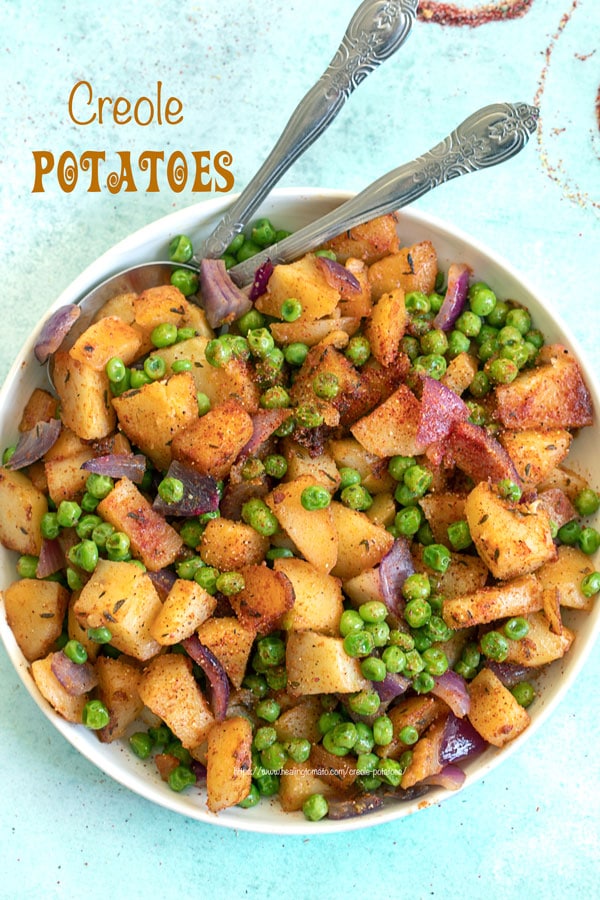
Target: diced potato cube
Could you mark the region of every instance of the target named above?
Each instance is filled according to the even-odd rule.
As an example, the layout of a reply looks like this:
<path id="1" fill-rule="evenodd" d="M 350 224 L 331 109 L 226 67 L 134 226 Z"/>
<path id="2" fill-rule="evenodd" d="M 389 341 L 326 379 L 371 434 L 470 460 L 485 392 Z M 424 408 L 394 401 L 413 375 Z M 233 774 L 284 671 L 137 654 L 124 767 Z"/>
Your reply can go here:
<path id="1" fill-rule="evenodd" d="M 47 654 L 61 633 L 69 599 L 69 592 L 57 582 L 25 578 L 12 583 L 3 593 L 6 619 L 25 658 L 29 661 L 39 659 Z"/>
<path id="2" fill-rule="evenodd" d="M 329 241 L 325 246 L 334 251 L 339 262 L 344 263 L 351 257 L 364 261 L 368 265 L 383 257 L 396 252 L 399 247 L 399 240 L 397 230 L 397 220 L 395 214 L 387 214 L 355 226 Z"/>
<path id="3" fill-rule="evenodd" d="M 217 658 L 225 670 L 233 686 L 239 689 L 245 676 L 247 664 L 255 637 L 255 629 L 244 626 L 236 616 L 210 617 L 198 628 L 197 632 L 200 642 L 210 650 Z"/>
<path id="4" fill-rule="evenodd" d="M 48 510 L 47 500 L 43 492 L 34 486 L 29 478 L 23 472 L 0 467 L 0 540 L 4 546 L 21 554 L 39 555 L 42 542 L 40 527 L 42 518 Z"/>
<path id="5" fill-rule="evenodd" d="M 276 265 L 269 279 L 267 291 L 256 300 L 255 306 L 260 312 L 281 319 L 281 308 L 285 300 L 292 298 L 299 300 L 302 306 L 301 319 L 318 319 L 332 314 L 340 299 L 340 292 L 330 285 L 318 264 L 317 258 L 312 253 L 307 255 L 292 263 L 284 265 Z"/>
<path id="6" fill-rule="evenodd" d="M 203 416 L 192 421 L 189 425 L 174 436 L 171 447 L 173 458 L 189 465 L 201 474 L 211 475 L 218 479 L 226 477 L 237 456 L 251 437 L 253 432 L 252 418 L 237 401 L 230 400 L 210 410 Z"/>
<path id="7" fill-rule="evenodd" d="M 298 763 L 288 760 L 284 765 L 280 776 L 279 797 L 281 807 L 284 812 L 293 812 L 301 810 L 306 800 L 315 793 L 321 794 L 327 797 L 332 795 L 336 789 L 314 773 L 314 765 L 310 760 L 303 763 Z"/>
<path id="8" fill-rule="evenodd" d="M 172 459 L 171 446 L 176 434 L 198 418 L 197 392 L 194 381 L 189 371 L 170 376 L 167 381 L 157 381 L 144 385 L 141 389 L 128 391 L 118 397 L 113 398 L 112 402 L 117 414 L 120 426 L 129 438 L 154 464 L 160 471 L 166 471 Z"/>
<path id="9" fill-rule="evenodd" d="M 465 519 L 465 503 L 466 495 L 448 491 L 428 493 L 419 500 L 419 504 L 431 528 L 435 542 L 451 548 L 451 544 L 448 537 L 448 526 L 454 523 Z"/>
<path id="10" fill-rule="evenodd" d="M 330 573 L 344 580 L 351 578 L 364 570 L 377 565 L 393 545 L 394 538 L 386 529 L 374 523 L 363 513 L 352 509 L 337 501 L 333 501 L 330 506 L 334 524 L 338 534 L 338 554 L 336 563 Z"/>
<path id="11" fill-rule="evenodd" d="M 377 300 L 382 294 L 401 288 L 407 293 L 417 291 L 428 294 L 434 290 L 437 273 L 437 255 L 431 241 L 424 241 L 402 249 L 395 253 L 386 256 L 369 267 L 369 276 L 373 299 Z"/>
<path id="12" fill-rule="evenodd" d="M 55 418 L 58 406 L 58 399 L 49 392 L 40 388 L 35 388 L 29 398 L 22 413 L 18 428 L 19 432 L 25 432 L 31 430 L 37 423 Z"/>
<path id="13" fill-rule="evenodd" d="M 447 625 L 452 629 L 469 627 L 476 624 L 485 624 L 501 618 L 508 618 L 514 616 L 525 616 L 532 612 L 541 610 L 543 605 L 542 588 L 535 575 L 526 575 L 515 579 L 480 589 L 472 593 L 444 600 L 442 614 Z"/>
<path id="14" fill-rule="evenodd" d="M 378 566 L 363 570 L 358 574 L 344 581 L 344 592 L 351 602 L 353 607 L 357 608 L 364 603 L 374 600 L 381 601 L 382 597 L 379 570 Z"/>
<path id="15" fill-rule="evenodd" d="M 498 415 L 502 424 L 508 429 L 561 429 L 581 427 L 592 424 L 592 408 L 590 396 L 577 360 L 561 345 L 553 345 L 545 348 L 545 355 L 540 354 L 541 363 L 532 369 L 523 370 L 511 384 L 497 385 L 496 394 Z"/>
<path id="16" fill-rule="evenodd" d="M 460 396 L 470 385 L 478 369 L 478 360 L 473 356 L 466 352 L 461 352 L 450 361 L 444 374 L 440 380 L 443 385 L 453 391 Z"/>
<path id="17" fill-rule="evenodd" d="M 543 612 L 534 612 L 526 617 L 529 624 L 529 631 L 525 637 L 517 641 L 510 641 L 507 662 L 527 667 L 536 668 L 547 664 L 562 657 L 568 652 L 575 637 L 575 633 L 563 624 L 560 633 L 553 632 L 550 623 Z"/>
<path id="18" fill-rule="evenodd" d="M 116 419 L 114 410 L 111 404 L 109 381 L 105 371 L 97 371 L 86 364 L 72 358 L 68 352 L 59 350 L 54 355 L 53 380 L 61 405 L 61 417 L 65 425 L 84 440 L 95 440 L 104 437 L 114 430 Z"/>
<path id="19" fill-rule="evenodd" d="M 46 453 L 44 465 L 48 492 L 53 502 L 57 505 L 63 500 L 74 498 L 83 493 L 89 472 L 81 468 L 82 464 L 95 456 L 94 449 L 69 429 L 63 427 L 61 433 L 52 448 Z"/>
<path id="20" fill-rule="evenodd" d="M 525 504 L 513 504 L 500 498 L 490 485 L 481 481 L 469 494 L 465 503 L 465 514 L 472 537 L 480 557 L 484 560 L 494 577 L 504 580 L 533 572 L 543 564 L 556 557 L 556 550 L 553 541 L 549 518 L 544 510 L 535 511 Z"/>
<path id="21" fill-rule="evenodd" d="M 38 689 L 42 695 L 59 715 L 69 722 L 81 724 L 84 708 L 88 698 L 88 694 L 76 695 L 69 694 L 59 681 L 52 670 L 52 659 L 55 654 L 51 653 L 44 658 L 36 660 L 32 663 L 31 674 Z"/>
<path id="22" fill-rule="evenodd" d="M 423 562 L 423 547 L 413 545 L 412 552 L 416 572 L 425 572 L 436 586 L 437 592 L 448 599 L 474 593 L 484 587 L 488 579 L 488 570 L 486 565 L 478 556 L 465 553 L 452 552 L 449 566 L 444 573 L 436 573 Z"/>
<path id="23" fill-rule="evenodd" d="M 374 306 L 365 327 L 365 334 L 370 343 L 372 355 L 382 366 L 388 366 L 396 359 L 400 351 L 400 341 L 404 334 L 408 318 L 404 300 L 405 294 L 401 287 L 388 293 L 382 294 Z"/>
<path id="24" fill-rule="evenodd" d="M 264 560 L 265 554 L 269 546 L 268 538 L 261 535 L 252 527 L 242 522 L 236 521 L 224 517 L 220 517 L 209 521 L 203 533 L 199 547 L 199 553 L 202 559 L 208 566 L 212 566 L 222 571 L 237 570 L 243 566 L 259 564 Z"/>
<path id="25" fill-rule="evenodd" d="M 151 625 L 150 633 L 160 645 L 172 645 L 180 642 L 194 633 L 201 624 L 213 614 L 217 604 L 216 598 L 212 596 L 193 580 L 178 578 L 174 583 L 166 597 L 161 609 Z"/>
<path id="26" fill-rule="evenodd" d="M 240 592 L 229 596 L 229 602 L 243 625 L 261 634 L 267 633 L 279 625 L 283 617 L 294 605 L 294 592 L 291 581 L 282 573 L 263 565 L 243 566 L 240 571 L 244 579 L 244 587 Z"/>
<path id="27" fill-rule="evenodd" d="M 101 559 L 82 590 L 74 605 L 74 613 L 85 628 L 107 627 L 111 633 L 111 644 L 123 652 L 140 660 L 146 660 L 158 653 L 161 647 L 152 636 L 150 628 L 161 607 L 161 602 L 149 575 L 132 562 L 114 562 Z"/>
<path id="28" fill-rule="evenodd" d="M 286 439 L 283 443 L 282 449 L 287 463 L 287 469 L 284 481 L 293 481 L 302 476 L 310 476 L 313 480 L 327 488 L 332 493 L 336 491 L 341 480 L 335 461 L 329 453 L 325 452 L 314 456 L 302 445 L 290 439 Z"/>
<path id="29" fill-rule="evenodd" d="M 355 438 L 370 452 L 380 457 L 390 457 L 395 455 L 414 456 L 418 451 L 416 437 L 420 414 L 420 403 L 407 385 L 400 385 L 394 393 L 366 416 L 357 421 L 350 429 Z"/>
<path id="30" fill-rule="evenodd" d="M 143 708 L 143 703 L 139 694 L 139 687 L 141 676 L 140 669 L 122 657 L 116 658 L 102 656 L 97 659 L 95 666 L 98 679 L 97 695 L 107 708 L 110 716 L 109 723 L 97 732 L 100 741 L 107 743 L 111 742 L 123 736 L 129 726 L 137 719 Z"/>
<path id="31" fill-rule="evenodd" d="M 594 571 L 594 567 L 590 562 L 590 557 L 576 547 L 563 545 L 558 548 L 558 556 L 555 560 L 545 563 L 536 573 L 541 585 L 545 589 L 553 588 L 557 590 L 560 605 L 567 607 L 588 611 L 592 609 L 594 602 L 594 597 L 587 597 L 581 589 L 582 580 Z"/>
<path id="32" fill-rule="evenodd" d="M 412 751 L 412 758 L 402 777 L 401 784 L 402 789 L 408 789 L 428 777 L 439 773 L 443 769 L 439 757 L 440 746 L 447 720 L 447 715 L 440 715 L 432 724 L 424 736 L 419 739 Z"/>
<path id="33" fill-rule="evenodd" d="M 156 571 L 174 562 L 183 546 L 183 542 L 177 531 L 158 513 L 153 509 L 151 504 L 131 480 L 125 477 L 118 480 L 113 489 L 98 505 L 97 512 L 106 521 L 113 525 L 117 531 L 124 532 L 130 538 L 132 555 L 140 559 L 149 571 Z"/>
<path id="34" fill-rule="evenodd" d="M 502 432 L 499 437 L 500 442 L 505 448 L 513 461 L 525 488 L 534 487 L 548 477 L 552 470 L 564 460 L 568 453 L 572 439 L 572 434 L 564 429 L 530 429 L 516 432 Z"/>
<path id="35" fill-rule="evenodd" d="M 361 317 L 365 317 L 370 314 L 372 307 L 371 288 L 369 280 L 367 264 L 362 260 L 350 256 L 345 262 L 345 267 L 356 279 L 360 287 L 359 291 L 348 291 L 346 295 L 342 295 L 338 307 L 342 318 L 347 316 L 356 318 L 359 327 Z"/>
<path id="36" fill-rule="evenodd" d="M 283 573 L 291 583 L 295 597 L 293 607 L 284 615 L 282 624 L 285 629 L 294 631 L 307 630 L 335 636 L 339 635 L 339 624 L 343 608 L 343 599 L 339 580 L 318 570 L 307 561 L 296 558 L 281 558 L 274 561 L 274 570 Z"/>
<path id="37" fill-rule="evenodd" d="M 298 703 L 283 711 L 277 720 L 273 723 L 279 741 L 288 741 L 299 738 L 307 739 L 312 743 L 317 743 L 323 736 L 318 724 L 323 711 L 323 707 L 318 696 L 310 696 L 301 699 Z"/>
<path id="38" fill-rule="evenodd" d="M 89 366 L 96 371 L 104 371 L 107 363 L 112 357 L 120 357 L 126 366 L 130 365 L 138 356 L 142 342 L 139 332 L 133 327 L 117 317 L 106 316 L 88 327 L 78 338 L 69 351 L 71 358 Z"/>
<path id="39" fill-rule="evenodd" d="M 370 688 L 371 683 L 361 674 L 359 661 L 348 656 L 344 649 L 342 639 L 307 631 L 293 631 L 288 636 L 286 648 L 286 666 L 288 674 L 288 691 L 293 695 L 310 695 L 322 693 L 350 693 Z"/>
<path id="40" fill-rule="evenodd" d="M 336 563 L 338 551 L 338 535 L 330 508 L 314 510 L 306 510 L 301 504 L 301 496 L 304 489 L 315 484 L 315 480 L 309 476 L 301 476 L 294 481 L 279 484 L 264 500 L 277 518 L 281 526 L 289 536 L 304 558 L 313 564 L 317 570 L 328 573 Z"/>
<path id="41" fill-rule="evenodd" d="M 346 336 L 346 340 L 356 332 L 360 326 L 360 319 L 355 316 L 343 316 L 336 318 L 330 318 L 326 317 L 314 320 L 300 318 L 293 322 L 272 322 L 269 327 L 273 336 L 278 344 L 303 343 L 310 347 L 325 341 L 333 335 L 343 332 Z"/>
<path id="42" fill-rule="evenodd" d="M 354 437 L 346 437 L 329 441 L 329 450 L 338 468 L 348 467 L 356 469 L 361 474 L 361 483 L 372 495 L 395 489 L 396 483 L 388 471 L 388 460 L 367 450 Z"/>
<path id="43" fill-rule="evenodd" d="M 171 653 L 157 656 L 152 659 L 142 675 L 139 690 L 142 701 L 153 713 L 163 720 L 187 750 L 198 746 L 206 740 L 215 721 L 209 706 L 192 673 L 192 660 L 184 655 Z"/>
<path id="44" fill-rule="evenodd" d="M 411 747 L 400 739 L 400 734 L 406 726 L 415 728 L 420 736 L 427 730 L 444 709 L 444 704 L 438 699 L 430 695 L 417 695 L 404 699 L 400 699 L 398 703 L 389 709 L 387 713 L 392 722 L 393 728 L 393 740 L 388 744 L 377 748 L 377 754 L 381 757 L 388 757 L 397 759 Z"/>
<path id="45" fill-rule="evenodd" d="M 472 725 L 487 742 L 497 747 L 501 747 L 513 740 L 526 729 L 530 722 L 530 718 L 527 712 L 489 668 L 483 668 L 469 684 L 470 706 L 469 719 Z"/>
<path id="46" fill-rule="evenodd" d="M 235 805 L 245 799 L 250 791 L 252 779 L 252 727 L 250 722 L 242 716 L 235 716 L 213 725 L 208 735 L 207 764 L 207 804 L 210 811 L 215 813 L 221 810 Z"/>

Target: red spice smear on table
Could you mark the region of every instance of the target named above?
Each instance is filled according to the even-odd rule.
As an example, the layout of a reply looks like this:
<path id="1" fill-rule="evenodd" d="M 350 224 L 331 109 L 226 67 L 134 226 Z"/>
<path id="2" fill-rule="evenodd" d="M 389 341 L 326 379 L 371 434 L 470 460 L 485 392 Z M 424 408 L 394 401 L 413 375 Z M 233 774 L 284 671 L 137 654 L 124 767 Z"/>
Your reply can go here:
<path id="1" fill-rule="evenodd" d="M 418 12 L 418 17 L 424 21 L 444 25 L 477 27 L 491 22 L 517 18 L 523 16 L 530 8 L 535 0 L 500 0 L 496 3 L 488 3 L 470 10 L 462 8 L 457 4 L 442 2 L 436 2 L 436 0 L 421 0 Z"/>

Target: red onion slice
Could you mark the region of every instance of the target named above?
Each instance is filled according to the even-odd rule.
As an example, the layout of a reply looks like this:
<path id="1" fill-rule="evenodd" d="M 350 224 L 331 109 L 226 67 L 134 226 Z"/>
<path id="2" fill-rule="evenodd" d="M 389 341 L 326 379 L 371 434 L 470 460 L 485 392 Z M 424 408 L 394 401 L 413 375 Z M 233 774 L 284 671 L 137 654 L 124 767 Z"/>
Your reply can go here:
<path id="1" fill-rule="evenodd" d="M 447 437 L 454 423 L 468 419 L 470 412 L 463 400 L 453 391 L 437 380 L 428 376 L 422 376 L 422 382 L 423 388 L 421 398 L 420 417 L 416 437 L 417 446 L 423 450 L 430 445 L 440 441 Z"/>
<path id="2" fill-rule="evenodd" d="M 68 304 L 55 311 L 43 325 L 34 347 L 34 353 L 38 361 L 42 364 L 59 348 L 63 340 L 81 314 L 81 308 L 75 304 Z"/>
<path id="3" fill-rule="evenodd" d="M 465 680 L 462 676 L 450 669 L 448 669 L 444 674 L 435 677 L 435 684 L 431 692 L 446 703 L 457 717 L 462 718 L 468 714 L 470 710 L 470 697 Z"/>
<path id="4" fill-rule="evenodd" d="M 431 786 L 439 786 L 452 791 L 458 790 L 463 786 L 466 776 L 462 769 L 457 766 L 449 764 L 445 766 L 439 773 L 431 775 L 423 779 L 422 783 Z"/>
<path id="5" fill-rule="evenodd" d="M 467 718 L 458 718 L 451 712 L 446 721 L 438 756 L 441 764 L 454 763 L 460 760 L 464 760 L 482 752 L 487 748 L 488 744 L 475 729 Z"/>
<path id="6" fill-rule="evenodd" d="M 223 721 L 227 713 L 230 691 L 229 680 L 223 667 L 212 651 L 202 644 L 196 634 L 195 634 L 182 641 L 182 645 L 188 654 L 201 668 L 206 676 L 210 687 L 210 701 L 213 714 L 218 721 Z"/>
<path id="7" fill-rule="evenodd" d="M 506 450 L 493 435 L 489 434 L 485 428 L 465 421 L 454 422 L 447 439 L 447 447 L 451 458 L 456 465 L 476 482 L 486 481 L 490 480 L 495 483 L 507 478 L 520 486 L 521 480 L 513 462 Z"/>
<path id="8" fill-rule="evenodd" d="M 146 469 L 146 457 L 142 454 L 107 454 L 88 460 L 82 464 L 81 468 L 92 473 L 118 478 L 125 477 L 137 484 L 142 482 Z"/>
<path id="9" fill-rule="evenodd" d="M 444 300 L 440 309 L 433 321 L 434 327 L 446 331 L 451 330 L 464 308 L 466 303 L 470 275 L 473 270 L 466 264 L 453 264 L 449 266 L 448 277 L 448 284 Z"/>
<path id="10" fill-rule="evenodd" d="M 388 702 L 405 693 L 411 685 L 411 680 L 400 674 L 388 673 L 383 681 L 379 682 L 373 682 L 373 687 L 378 694 L 382 703 Z"/>
<path id="11" fill-rule="evenodd" d="M 360 292 L 361 288 L 360 284 L 355 275 L 344 266 L 338 262 L 327 257 L 319 256 L 316 263 L 330 286 L 339 291 L 343 299 L 350 299 L 352 295 Z"/>
<path id="12" fill-rule="evenodd" d="M 361 816 L 375 811 L 381 808 L 384 803 L 384 799 L 383 795 L 371 793 L 372 794 L 360 794 L 352 798 L 328 798 L 328 818 L 334 820 L 341 820 Z"/>
<path id="13" fill-rule="evenodd" d="M 18 439 L 15 450 L 8 464 L 9 468 L 16 470 L 27 467 L 42 458 L 58 439 L 62 427 L 60 419 L 51 419 L 51 420 L 38 422 L 33 428 L 21 434 Z"/>
<path id="14" fill-rule="evenodd" d="M 252 308 L 252 303 L 248 295 L 235 285 L 227 273 L 224 261 L 220 259 L 202 259 L 200 266 L 200 289 L 203 306 L 209 323 L 213 329 L 238 318 Z"/>
<path id="15" fill-rule="evenodd" d="M 254 456 L 259 448 L 291 415 L 291 410 L 284 408 L 278 408 L 274 409 L 260 409 L 252 416 L 253 432 L 251 437 L 238 455 L 237 460 L 243 460 L 250 456 Z"/>
<path id="16" fill-rule="evenodd" d="M 501 663 L 491 660 L 486 660 L 484 666 L 492 671 L 505 687 L 511 688 L 523 680 L 529 680 L 537 674 L 537 669 L 529 668 L 518 664 L 505 662 Z"/>
<path id="17" fill-rule="evenodd" d="M 269 279 L 273 271 L 274 266 L 271 260 L 267 260 L 255 270 L 253 283 L 250 290 L 249 299 L 253 302 L 266 291 Z"/>
<path id="18" fill-rule="evenodd" d="M 58 539 L 47 539 L 43 538 L 41 549 L 38 559 L 38 563 L 36 569 L 36 578 L 42 579 L 57 572 L 62 570 L 66 564 L 66 557 L 62 545 Z"/>
<path id="19" fill-rule="evenodd" d="M 66 656 L 63 650 L 53 654 L 51 661 L 51 670 L 59 682 L 70 696 L 80 696 L 87 693 L 97 685 L 98 681 L 94 668 L 90 663 L 76 663 Z"/>
<path id="20" fill-rule="evenodd" d="M 184 489 L 183 497 L 180 501 L 171 503 L 164 501 L 158 494 L 153 503 L 153 509 L 163 515 L 167 516 L 188 517 L 216 511 L 219 505 L 219 493 L 216 480 L 212 476 L 202 475 L 190 467 L 174 459 L 170 465 L 166 475 L 182 482 Z"/>
<path id="21" fill-rule="evenodd" d="M 169 569 L 164 568 L 153 572 L 147 570 L 147 574 L 152 582 L 160 598 L 163 602 L 173 586 L 177 578 L 176 573 Z"/>
<path id="22" fill-rule="evenodd" d="M 379 582 L 382 599 L 389 610 L 399 616 L 402 615 L 405 603 L 401 590 L 404 582 L 408 576 L 414 574 L 414 566 L 409 543 L 405 537 L 396 538 L 391 548 L 381 561 L 379 568 Z"/>

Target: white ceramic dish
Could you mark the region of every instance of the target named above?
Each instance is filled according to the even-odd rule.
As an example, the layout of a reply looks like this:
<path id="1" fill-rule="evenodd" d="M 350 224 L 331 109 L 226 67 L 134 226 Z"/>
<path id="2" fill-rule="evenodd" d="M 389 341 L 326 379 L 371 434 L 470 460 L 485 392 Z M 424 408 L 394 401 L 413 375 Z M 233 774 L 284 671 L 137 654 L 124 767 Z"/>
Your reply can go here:
<path id="1" fill-rule="evenodd" d="M 157 804 L 197 820 L 221 827 L 277 834 L 319 834 L 364 828 L 401 818 L 453 795 L 437 787 L 426 796 L 411 802 L 395 804 L 366 816 L 340 821 L 307 822 L 301 813 L 284 814 L 275 802 L 263 801 L 251 810 L 230 809 L 216 816 L 207 811 L 203 794 L 194 789 L 177 795 L 159 778 L 153 763 L 138 760 L 124 743 L 101 744 L 93 732 L 62 720 L 40 697 L 29 674 L 27 665 L 8 626 L 2 609 L 0 613 L 0 633 L 14 667 L 42 713 L 73 746 L 102 771 L 126 787 Z M 501 297 L 517 299 L 529 308 L 536 324 L 551 341 L 560 341 L 573 350 L 582 363 L 596 410 L 600 410 L 600 388 L 576 341 L 528 284 L 507 262 L 462 232 L 434 218 L 411 209 L 400 213 L 399 232 L 404 244 L 427 238 L 433 240 L 443 270 L 453 261 L 470 263 L 477 279 L 487 280 Z M 202 203 L 167 216 L 147 226 L 112 248 L 84 271 L 55 302 L 48 313 L 66 303 L 72 303 L 109 275 L 140 262 L 163 259 L 170 238 L 177 233 L 189 233 L 196 243 L 210 231 L 233 198 L 228 197 Z M 532 724 L 520 737 L 501 751 L 492 749 L 465 765 L 466 780 L 461 793 L 513 753 L 526 752 L 523 746 L 562 699 L 585 662 L 600 629 L 600 603 L 590 614 L 574 613 L 565 621 L 577 630 L 577 638 L 568 656 L 554 664 L 544 677 L 539 696 L 531 708 Z M 14 442 L 21 411 L 34 386 L 45 386 L 45 371 L 33 357 L 34 333 L 18 355 L 0 392 L 0 436 L 3 447 Z M 316 189 L 285 189 L 275 191 L 260 211 L 273 219 L 277 226 L 296 229 L 343 202 L 349 194 Z M 600 460 L 597 453 L 600 426 L 596 424 L 577 437 L 568 463 L 590 479 L 593 486 L 600 487 Z M 5 587 L 15 578 L 15 554 L 0 547 L 0 589 Z M 4 725 L 10 729 L 10 715 Z"/>

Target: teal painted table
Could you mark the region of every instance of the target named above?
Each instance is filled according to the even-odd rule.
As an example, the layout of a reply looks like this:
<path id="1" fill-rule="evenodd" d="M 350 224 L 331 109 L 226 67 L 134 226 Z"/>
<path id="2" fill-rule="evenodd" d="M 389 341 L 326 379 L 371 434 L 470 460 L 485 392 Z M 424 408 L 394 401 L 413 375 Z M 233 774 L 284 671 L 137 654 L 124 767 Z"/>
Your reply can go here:
<path id="1" fill-rule="evenodd" d="M 596 651 L 560 708 L 526 746 L 479 784 L 408 820 L 346 835 L 288 838 L 235 833 L 178 817 L 126 791 L 76 754 L 39 713 L 0 648 L 1 898 L 197 896 L 242 897 L 322 897 L 365 894 L 382 897 L 593 897 L 599 878 L 598 826 L 599 732 L 597 707 L 600 660 Z M 212 0 L 127 4 L 5 0 L 1 8 L 3 108 L 0 134 L 3 322 L 0 334 L 0 377 L 4 378 L 17 350 L 53 299 L 81 270 L 115 242 L 147 222 L 210 195 L 193 193 L 191 180 L 180 193 L 162 179 L 148 192 L 148 174 L 134 173 L 138 191 L 109 192 L 103 180 L 128 151 L 135 162 L 143 151 L 191 154 L 229 152 L 236 190 L 245 184 L 270 149 L 296 103 L 327 65 L 356 4 L 349 0 L 232 3 Z M 597 369 L 599 148 L 597 107 L 600 12 L 595 0 L 498 0 L 478 9 L 466 0 L 457 26 L 457 8 L 428 0 L 407 45 L 359 88 L 328 133 L 291 170 L 281 184 L 357 189 L 434 144 L 477 107 L 496 100 L 536 102 L 541 111 L 539 132 L 524 153 L 501 169 L 452 182 L 419 201 L 419 207 L 452 221 L 504 255 L 536 284 L 579 339 Z M 168 124 L 90 120 L 98 97 L 153 97 L 161 81 L 164 102 L 174 96 Z M 57 167 L 64 152 L 104 151 L 100 190 L 89 190 L 91 173 L 80 170 L 77 184 L 57 180 Z M 35 156 L 43 150 L 40 166 L 54 166 L 35 191 Z M 78 82 L 88 83 L 92 104 L 79 87 L 69 108 L 69 95 Z M 138 105 L 138 120 L 143 122 L 150 106 Z"/>

